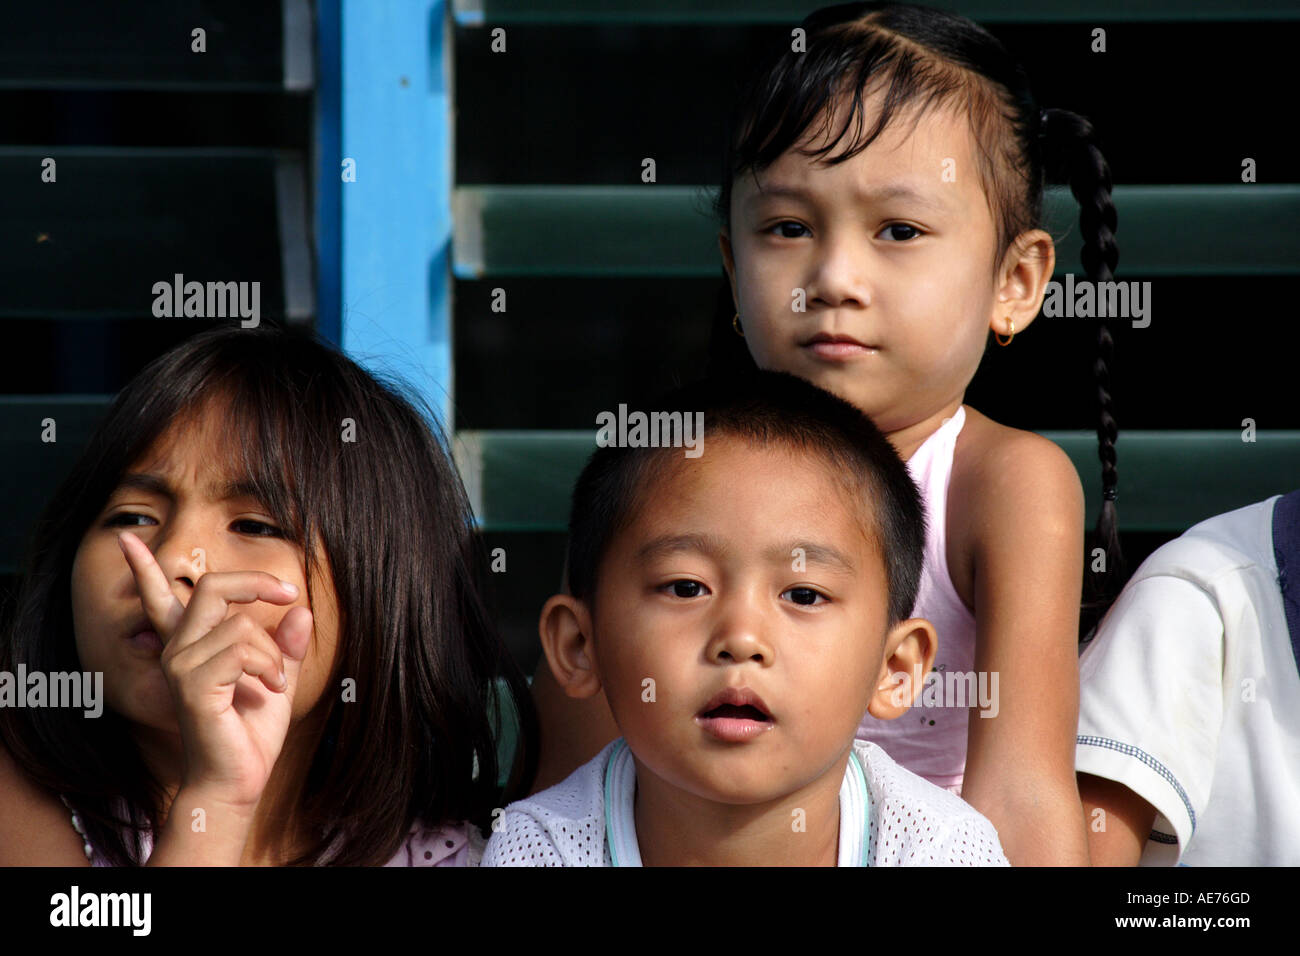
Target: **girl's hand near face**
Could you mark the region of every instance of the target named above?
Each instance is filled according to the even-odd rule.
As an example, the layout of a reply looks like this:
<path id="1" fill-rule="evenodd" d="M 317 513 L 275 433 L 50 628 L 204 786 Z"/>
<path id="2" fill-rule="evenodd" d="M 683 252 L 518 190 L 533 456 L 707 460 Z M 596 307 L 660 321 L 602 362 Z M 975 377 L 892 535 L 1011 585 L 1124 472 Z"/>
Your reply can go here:
<path id="1" fill-rule="evenodd" d="M 265 572 L 208 572 L 199 579 L 188 605 L 181 603 L 147 545 L 127 531 L 118 538 L 134 577 L 147 615 L 164 645 L 160 661 L 174 700 L 185 758 L 185 767 L 163 836 L 190 833 L 192 810 L 202 808 L 205 822 L 201 842 L 183 836 L 185 844 L 206 851 L 174 862 L 238 862 L 253 816 L 288 732 L 299 669 L 312 635 L 312 613 L 297 606 L 284 615 L 273 636 L 244 612 L 227 617 L 231 605 L 260 601 L 284 605 L 298 599 L 298 588 Z M 161 839 L 150 862 L 171 862 Z"/>

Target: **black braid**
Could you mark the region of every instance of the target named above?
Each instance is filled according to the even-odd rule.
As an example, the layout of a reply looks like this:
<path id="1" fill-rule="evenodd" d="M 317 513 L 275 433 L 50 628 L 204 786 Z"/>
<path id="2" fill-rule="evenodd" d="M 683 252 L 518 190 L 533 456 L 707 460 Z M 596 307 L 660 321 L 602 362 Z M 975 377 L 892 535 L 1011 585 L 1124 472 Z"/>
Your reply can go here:
<path id="1" fill-rule="evenodd" d="M 1042 112 L 1045 171 L 1049 181 L 1066 181 L 1080 206 L 1080 225 L 1084 243 L 1081 256 L 1087 276 L 1094 282 L 1111 281 L 1119 258 L 1115 236 L 1117 217 L 1111 194 L 1112 182 L 1109 167 L 1096 145 L 1093 127 L 1086 118 L 1065 110 L 1050 109 Z M 1084 601 L 1081 617 L 1081 630 L 1085 644 L 1091 638 L 1097 624 L 1117 595 L 1126 575 L 1119 539 L 1116 501 L 1117 475 L 1115 442 L 1118 434 L 1110 388 L 1110 368 L 1114 354 L 1114 342 L 1108 320 L 1098 323 L 1098 350 L 1094 368 L 1099 406 L 1097 430 L 1102 471 L 1102 501 L 1093 541 L 1105 551 L 1106 573 L 1100 576 L 1092 571 L 1091 547 L 1085 556 Z"/>

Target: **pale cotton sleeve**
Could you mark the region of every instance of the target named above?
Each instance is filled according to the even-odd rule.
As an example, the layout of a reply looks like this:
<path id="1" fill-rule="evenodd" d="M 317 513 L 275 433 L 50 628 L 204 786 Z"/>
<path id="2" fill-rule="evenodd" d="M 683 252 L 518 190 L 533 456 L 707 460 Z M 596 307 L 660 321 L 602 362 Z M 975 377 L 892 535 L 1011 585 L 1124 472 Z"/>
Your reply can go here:
<path id="1" fill-rule="evenodd" d="M 385 867 L 461 867 L 471 865 L 471 843 L 476 829 L 469 823 L 446 824 L 434 827 L 426 827 L 418 822 L 412 828 L 405 843 Z"/>
<path id="2" fill-rule="evenodd" d="M 1112 607 L 1080 659 L 1080 711 L 1075 770 L 1118 782 L 1151 804 L 1158 812 L 1143 863 L 1177 864 L 1196 827 L 1197 814 L 1206 807 L 1213 778 L 1223 713 L 1224 626 L 1217 604 L 1206 591 L 1190 581 L 1170 575 L 1155 575 L 1130 584 Z"/>

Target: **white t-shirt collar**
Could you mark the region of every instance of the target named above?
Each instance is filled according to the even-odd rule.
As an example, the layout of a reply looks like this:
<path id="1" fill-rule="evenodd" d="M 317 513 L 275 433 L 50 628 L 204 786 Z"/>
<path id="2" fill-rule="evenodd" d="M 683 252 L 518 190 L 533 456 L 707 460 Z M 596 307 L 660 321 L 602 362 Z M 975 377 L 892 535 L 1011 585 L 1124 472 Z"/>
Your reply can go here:
<path id="1" fill-rule="evenodd" d="M 606 842 L 613 866 L 642 867 L 634 820 L 634 802 L 636 789 L 635 764 L 631 753 L 623 739 L 618 739 L 611 751 L 604 774 L 604 802 Z M 864 773 L 856 752 L 851 750 L 839 796 L 840 817 L 838 867 L 868 866 L 866 832 L 870 801 Z"/>

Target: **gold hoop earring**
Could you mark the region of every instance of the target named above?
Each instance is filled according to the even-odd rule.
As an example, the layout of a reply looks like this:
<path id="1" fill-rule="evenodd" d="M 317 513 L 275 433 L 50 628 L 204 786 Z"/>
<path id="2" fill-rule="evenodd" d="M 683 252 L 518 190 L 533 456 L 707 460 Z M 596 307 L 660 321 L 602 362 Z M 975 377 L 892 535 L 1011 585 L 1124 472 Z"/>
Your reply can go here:
<path id="1" fill-rule="evenodd" d="M 1008 318 L 1008 321 L 1011 331 L 1004 342 L 1002 338 L 995 330 L 995 338 L 1000 346 L 1005 346 L 1009 345 L 1014 337 L 1015 333 L 1014 321 Z"/>
<path id="2" fill-rule="evenodd" d="M 739 315 L 737 311 L 733 317 L 732 327 L 736 334 L 741 337 L 745 337 L 745 334 L 739 323 Z"/>

